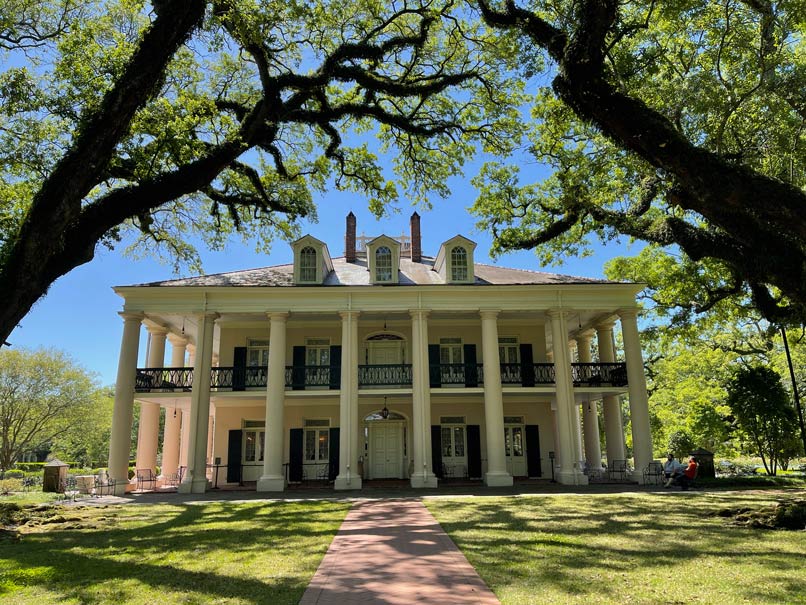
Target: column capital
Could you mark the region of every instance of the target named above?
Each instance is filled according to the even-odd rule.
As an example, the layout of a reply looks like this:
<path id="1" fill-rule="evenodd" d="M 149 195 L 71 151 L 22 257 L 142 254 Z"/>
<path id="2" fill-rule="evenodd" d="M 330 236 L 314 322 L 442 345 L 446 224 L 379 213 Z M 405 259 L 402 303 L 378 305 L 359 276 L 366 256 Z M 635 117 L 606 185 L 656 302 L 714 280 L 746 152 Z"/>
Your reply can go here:
<path id="1" fill-rule="evenodd" d="M 291 313 L 287 312 L 267 312 L 266 314 L 268 318 L 272 321 L 276 321 L 285 322 Z"/>
<path id="2" fill-rule="evenodd" d="M 486 308 L 488 309 L 479 309 L 479 313 L 482 319 L 497 319 L 497 318 L 501 311 L 501 309 L 492 309 Z"/>
<path id="3" fill-rule="evenodd" d="M 597 332 L 601 332 L 612 331 L 615 325 L 615 319 L 606 319 L 608 320 L 601 321 L 596 324 L 596 328 Z"/>
<path id="4" fill-rule="evenodd" d="M 343 310 L 338 312 L 339 316 L 344 320 L 349 319 L 356 319 L 360 316 L 360 311 L 352 310 Z"/>
<path id="5" fill-rule="evenodd" d="M 153 336 L 162 336 L 168 334 L 168 329 L 163 326 L 147 325 L 146 327 L 148 332 Z"/>
<path id="6" fill-rule="evenodd" d="M 579 343 L 587 341 L 589 344 L 592 339 L 594 335 L 594 330 L 590 329 L 586 329 L 576 335 L 574 339 L 576 340 L 577 346 L 579 346 Z"/>
<path id="7" fill-rule="evenodd" d="M 211 320 L 216 321 L 220 316 L 220 314 L 216 312 L 202 311 L 195 314 L 195 318 L 196 317 L 201 320 Z"/>
<path id="8" fill-rule="evenodd" d="M 430 315 L 431 311 L 430 309 L 423 309 L 417 308 L 419 309 L 409 309 L 410 316 L 414 319 L 422 319 L 426 318 Z"/>
<path id="9" fill-rule="evenodd" d="M 184 347 L 188 345 L 188 340 L 186 336 L 174 334 L 175 333 L 168 333 L 167 337 L 173 346 L 178 347 Z"/>
<path id="10" fill-rule="evenodd" d="M 146 315 L 143 312 L 122 311 L 118 313 L 124 321 L 135 321 L 133 320 L 142 321 Z"/>
<path id="11" fill-rule="evenodd" d="M 548 309 L 544 313 L 551 319 L 556 319 L 561 318 L 567 314 L 567 311 L 563 309 Z"/>
<path id="12" fill-rule="evenodd" d="M 641 309 L 635 308 L 625 308 L 623 309 L 619 309 L 617 313 L 621 319 L 636 319 Z"/>

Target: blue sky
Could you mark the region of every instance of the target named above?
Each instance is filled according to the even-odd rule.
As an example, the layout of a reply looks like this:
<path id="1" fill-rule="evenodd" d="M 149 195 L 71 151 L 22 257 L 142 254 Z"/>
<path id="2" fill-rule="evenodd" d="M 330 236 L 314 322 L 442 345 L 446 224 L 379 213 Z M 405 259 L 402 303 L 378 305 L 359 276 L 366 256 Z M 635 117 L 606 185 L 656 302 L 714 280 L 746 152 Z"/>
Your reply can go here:
<path id="1" fill-rule="evenodd" d="M 114 385 L 123 323 L 117 313 L 122 309 L 122 299 L 111 290 L 113 286 L 141 283 L 176 277 L 171 267 L 153 259 L 135 260 L 122 255 L 122 245 L 115 252 L 100 247 L 93 261 L 76 269 L 56 282 L 45 297 L 38 302 L 8 339 L 15 348 L 52 347 L 66 351 L 83 367 L 96 374 L 101 385 Z M 302 230 L 326 242 L 333 256 L 342 256 L 345 218 L 349 211 L 356 213 L 358 234 L 394 236 L 409 232 L 409 217 L 415 208 L 402 201 L 397 214 L 378 222 L 368 211 L 366 201 L 353 194 L 333 191 L 317 199 L 319 223 L 305 223 Z M 474 229 L 475 220 L 467 211 L 478 193 L 469 185 L 470 169 L 467 179 L 456 179 L 451 183 L 453 194 L 449 199 L 435 201 L 432 210 L 417 209 L 420 214 L 424 255 L 434 255 L 441 242 L 459 233 L 477 242 L 476 262 L 491 263 L 488 253 L 492 235 Z M 231 244 L 224 252 L 215 253 L 200 249 L 206 273 L 224 272 L 291 262 L 291 249 L 284 241 L 276 241 L 270 255 L 255 253 L 252 247 L 239 241 Z M 533 253 L 526 251 L 503 256 L 494 263 L 504 266 L 547 271 L 590 277 L 602 277 L 603 264 L 610 258 L 628 253 L 628 247 L 622 243 L 599 247 L 593 256 L 582 259 L 571 258 L 561 267 L 540 267 Z M 141 367 L 144 363 L 145 335 L 142 335 L 140 349 Z"/>

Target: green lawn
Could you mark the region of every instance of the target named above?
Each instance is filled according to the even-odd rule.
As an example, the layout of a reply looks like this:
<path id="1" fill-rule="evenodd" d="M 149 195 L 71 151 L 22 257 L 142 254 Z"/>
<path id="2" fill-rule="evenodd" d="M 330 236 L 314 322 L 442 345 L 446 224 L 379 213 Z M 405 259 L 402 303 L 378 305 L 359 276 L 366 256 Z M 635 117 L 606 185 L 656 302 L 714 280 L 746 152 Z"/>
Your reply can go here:
<path id="1" fill-rule="evenodd" d="M 0 602 L 17 605 L 120 604 L 281 604 L 298 602 L 349 508 L 349 503 L 309 502 L 288 502 L 211 503 L 187 505 L 134 505 L 99 508 L 59 508 L 53 522 L 24 527 L 20 542 L 0 542 Z"/>
<path id="2" fill-rule="evenodd" d="M 732 526 L 725 519 L 712 514 L 719 509 L 744 506 L 755 507 L 771 504 L 777 495 L 769 492 L 719 493 L 664 493 L 656 494 L 569 496 L 533 496 L 487 499 L 429 499 L 425 503 L 504 605 L 529 604 L 697 604 L 768 603 L 776 605 L 806 603 L 806 531 L 771 531 Z M 787 494 L 806 497 L 806 491 L 796 490 Z"/>

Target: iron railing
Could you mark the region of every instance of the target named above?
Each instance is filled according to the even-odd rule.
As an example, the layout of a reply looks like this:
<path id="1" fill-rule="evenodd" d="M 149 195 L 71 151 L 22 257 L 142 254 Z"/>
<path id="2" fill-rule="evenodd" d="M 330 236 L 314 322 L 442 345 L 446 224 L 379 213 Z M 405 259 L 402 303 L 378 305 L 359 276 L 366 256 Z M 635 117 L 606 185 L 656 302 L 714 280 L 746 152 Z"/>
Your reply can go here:
<path id="1" fill-rule="evenodd" d="M 411 386 L 412 382 L 412 364 L 385 364 L 383 365 L 358 365 L 358 382 L 359 386 Z"/>
<path id="2" fill-rule="evenodd" d="M 135 392 L 158 392 L 191 391 L 194 368 L 139 368 L 136 373 Z M 573 386 L 594 387 L 603 386 L 622 387 L 627 385 L 626 363 L 572 363 L 571 367 Z M 243 390 L 247 388 L 266 388 L 268 379 L 266 368 L 258 367 L 237 368 L 233 367 L 213 367 L 210 376 L 210 388 L 216 390 Z M 339 389 L 338 369 L 330 366 L 286 366 L 285 371 L 285 388 L 302 389 L 312 387 Z M 412 364 L 407 364 L 370 365 L 358 365 L 358 386 L 390 386 L 407 387 L 412 385 Z M 527 386 L 544 385 L 553 385 L 555 381 L 554 365 L 550 363 L 536 363 L 529 365 L 509 363 L 500 365 L 502 384 Z M 469 385 L 482 386 L 484 381 L 483 363 L 471 364 L 441 364 L 430 367 L 431 386 Z M 439 384 L 434 383 L 438 376 Z"/>

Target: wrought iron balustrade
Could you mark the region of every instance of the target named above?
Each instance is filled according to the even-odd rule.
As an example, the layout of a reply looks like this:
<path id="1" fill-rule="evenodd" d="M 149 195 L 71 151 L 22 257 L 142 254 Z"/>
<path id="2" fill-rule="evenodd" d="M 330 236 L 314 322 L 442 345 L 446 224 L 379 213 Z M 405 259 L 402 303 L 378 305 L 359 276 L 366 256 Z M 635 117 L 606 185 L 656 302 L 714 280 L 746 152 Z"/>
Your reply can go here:
<path id="1" fill-rule="evenodd" d="M 464 385 L 466 381 L 465 372 L 465 364 L 439 364 L 440 383 L 443 385 L 452 385 L 459 384 Z"/>
<path id="2" fill-rule="evenodd" d="M 412 368 L 411 364 L 385 364 L 381 365 L 358 365 L 358 380 L 359 386 L 410 386 L 412 383 Z"/>
<path id="3" fill-rule="evenodd" d="M 267 368 L 253 366 L 245 368 L 245 378 L 244 383 L 246 388 L 253 387 L 266 387 L 268 383 Z"/>
<path id="4" fill-rule="evenodd" d="M 307 387 L 329 387 L 331 384 L 331 367 L 328 365 L 307 365 L 303 366 L 286 366 L 286 386 L 290 386 L 294 389 L 303 389 Z"/>
<path id="5" fill-rule="evenodd" d="M 534 363 L 534 380 L 535 384 L 545 385 L 546 384 L 555 384 L 555 374 L 554 365 L 550 363 Z"/>
<path id="6" fill-rule="evenodd" d="M 572 379 L 575 386 L 592 386 L 594 387 L 602 385 L 619 387 L 628 385 L 625 363 L 572 363 Z"/>
<path id="7" fill-rule="evenodd" d="M 137 369 L 135 383 L 135 392 L 155 392 L 188 391 L 192 390 L 193 376 L 193 367 L 186 368 L 143 368 Z"/>
<path id="8" fill-rule="evenodd" d="M 522 384 L 521 365 L 520 363 L 500 363 L 501 384 Z"/>
<path id="9" fill-rule="evenodd" d="M 232 389 L 233 387 L 236 372 L 239 368 L 227 367 L 213 367 L 211 370 L 211 381 L 210 385 L 211 389 Z"/>

